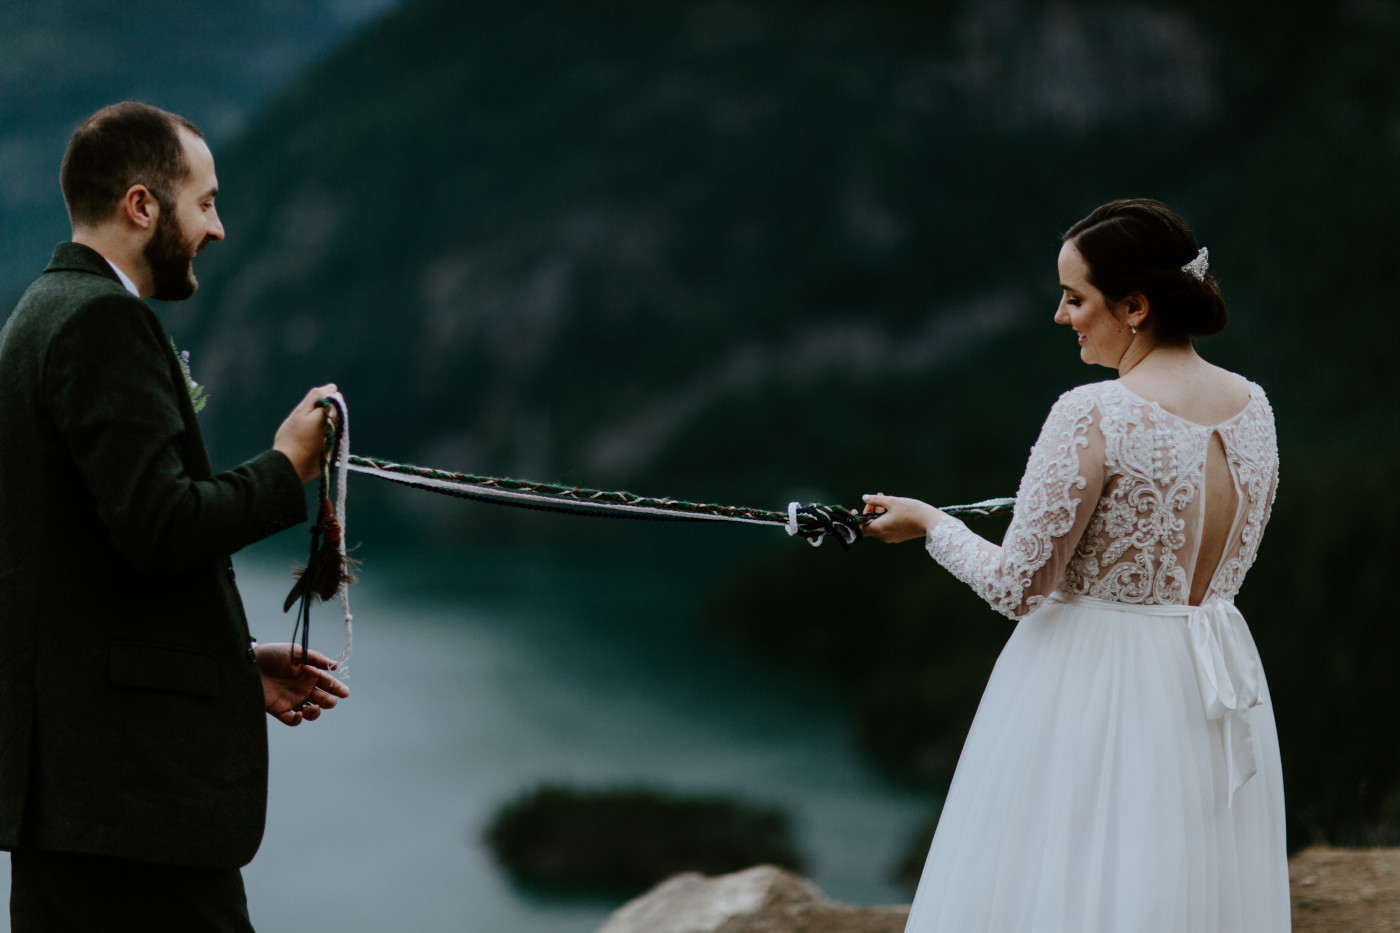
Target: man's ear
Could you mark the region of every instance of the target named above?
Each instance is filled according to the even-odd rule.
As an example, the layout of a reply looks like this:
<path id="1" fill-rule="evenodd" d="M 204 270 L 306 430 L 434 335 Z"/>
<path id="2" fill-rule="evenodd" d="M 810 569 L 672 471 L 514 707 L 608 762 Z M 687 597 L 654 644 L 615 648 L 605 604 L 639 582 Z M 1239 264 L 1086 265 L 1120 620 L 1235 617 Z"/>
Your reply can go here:
<path id="1" fill-rule="evenodd" d="M 140 183 L 130 187 L 123 196 L 119 208 L 121 216 L 130 224 L 143 231 L 152 230 L 159 216 L 159 204 L 148 188 Z"/>

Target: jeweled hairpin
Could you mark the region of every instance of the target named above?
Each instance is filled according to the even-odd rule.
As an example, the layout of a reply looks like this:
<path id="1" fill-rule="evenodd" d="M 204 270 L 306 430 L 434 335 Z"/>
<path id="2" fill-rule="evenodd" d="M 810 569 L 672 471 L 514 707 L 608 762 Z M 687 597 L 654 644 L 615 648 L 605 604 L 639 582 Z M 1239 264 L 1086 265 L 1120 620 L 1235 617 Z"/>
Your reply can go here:
<path id="1" fill-rule="evenodd" d="M 1193 260 L 1182 267 L 1182 271 L 1187 272 L 1199 281 L 1203 281 L 1208 269 L 1208 249 L 1202 246 Z"/>

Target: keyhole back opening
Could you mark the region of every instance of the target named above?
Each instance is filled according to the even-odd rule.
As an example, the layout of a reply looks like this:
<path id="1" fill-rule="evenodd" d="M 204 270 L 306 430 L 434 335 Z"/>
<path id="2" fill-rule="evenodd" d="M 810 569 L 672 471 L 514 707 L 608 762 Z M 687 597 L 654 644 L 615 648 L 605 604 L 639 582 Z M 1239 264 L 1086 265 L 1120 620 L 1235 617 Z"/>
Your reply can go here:
<path id="1" fill-rule="evenodd" d="M 1207 597 L 1216 572 L 1224 555 L 1235 525 L 1241 497 L 1235 476 L 1231 468 L 1221 433 L 1217 430 L 1212 432 L 1208 443 L 1202 484 L 1203 516 L 1198 553 L 1193 574 L 1189 601 L 1192 606 L 1200 605 Z"/>

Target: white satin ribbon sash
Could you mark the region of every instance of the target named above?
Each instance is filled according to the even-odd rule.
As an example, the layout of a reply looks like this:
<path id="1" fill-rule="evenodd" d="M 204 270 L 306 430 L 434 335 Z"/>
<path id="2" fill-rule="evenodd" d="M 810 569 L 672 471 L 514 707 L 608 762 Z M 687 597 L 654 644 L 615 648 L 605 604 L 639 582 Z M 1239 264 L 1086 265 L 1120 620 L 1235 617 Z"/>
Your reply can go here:
<path id="1" fill-rule="evenodd" d="M 1233 603 L 1220 600 L 1211 600 L 1198 607 L 1191 607 L 1188 617 L 1188 627 L 1199 687 L 1207 718 L 1221 721 L 1224 749 L 1229 775 L 1229 805 L 1233 806 L 1233 794 L 1257 773 L 1257 765 L 1251 726 L 1244 712 L 1260 705 L 1260 669 L 1257 656 L 1243 636 L 1245 620 Z"/>
<path id="2" fill-rule="evenodd" d="M 1234 793 L 1257 773 L 1257 762 L 1251 727 L 1246 712 L 1260 705 L 1261 670 L 1257 654 L 1248 638 L 1245 620 L 1233 602 L 1213 598 L 1200 606 L 1127 604 L 1093 597 L 1056 593 L 1050 597 L 1053 601 L 1144 615 L 1182 617 L 1186 618 L 1190 649 L 1206 719 L 1220 722 L 1228 780 L 1228 806 L 1232 807 Z"/>

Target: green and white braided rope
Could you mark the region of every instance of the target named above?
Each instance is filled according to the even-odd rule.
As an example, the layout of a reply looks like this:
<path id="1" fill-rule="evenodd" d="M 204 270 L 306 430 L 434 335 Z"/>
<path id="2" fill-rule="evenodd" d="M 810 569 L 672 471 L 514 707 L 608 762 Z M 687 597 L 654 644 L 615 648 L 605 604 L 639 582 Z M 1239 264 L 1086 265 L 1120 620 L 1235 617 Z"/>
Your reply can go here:
<path id="1" fill-rule="evenodd" d="M 842 506 L 790 503 L 787 512 L 641 496 L 623 491 L 605 491 L 582 487 L 448 471 L 359 456 L 346 457 L 346 470 L 396 483 L 475 500 L 579 514 L 672 521 L 722 521 L 781 526 L 790 534 L 805 537 L 816 547 L 827 533 L 837 532 L 848 545 L 859 538 L 858 530 L 869 518 Z M 1009 511 L 1015 499 L 1001 498 L 945 507 L 943 511 L 960 516 L 991 515 Z"/>
<path id="2" fill-rule="evenodd" d="M 334 465 L 334 475 L 323 476 L 323 496 L 332 497 L 341 528 L 345 527 L 347 473 L 353 472 L 404 485 L 471 500 L 575 514 L 670 521 L 721 521 L 781 526 L 791 535 L 805 537 L 814 546 L 820 545 L 827 534 L 836 534 L 844 547 L 854 543 L 871 516 L 836 505 L 790 503 L 785 512 L 664 498 L 646 497 L 623 491 L 606 491 L 583 487 L 447 471 L 350 454 L 348 408 L 339 394 L 321 403 L 326 419 L 327 462 Z M 958 516 L 982 516 L 1010 512 L 1015 500 L 1011 498 L 996 498 L 941 508 L 945 513 Z M 344 605 L 348 637 L 352 617 L 342 588 L 338 595 Z M 330 417 L 332 406 L 339 410 L 337 420 Z M 344 558 L 344 538 L 339 545 Z"/>
<path id="3" fill-rule="evenodd" d="M 446 471 L 349 454 L 349 408 L 338 392 L 317 403 L 323 409 L 325 437 L 320 495 L 339 528 L 339 538 L 327 546 L 334 548 L 342 570 L 334 594 L 342 606 L 346 641 L 337 662 L 338 676 L 345 676 L 353 644 L 353 620 L 346 588 L 353 579 L 348 570 L 346 527 L 347 474 L 352 472 L 460 498 L 566 513 L 670 521 L 723 521 L 784 527 L 789 535 L 804 537 L 812 546 L 819 546 L 830 533 L 846 548 L 860 539 L 860 528 L 873 517 L 835 505 L 789 503 L 786 513 L 753 508 L 645 497 L 622 491 L 604 491 L 582 487 Z M 942 507 L 944 512 L 960 516 L 992 515 L 1011 511 L 1015 499 L 998 498 L 967 504 Z M 303 651 L 308 647 L 311 598 L 321 599 L 308 590 L 302 597 L 292 641 L 300 632 Z M 321 524 L 331 522 L 328 517 L 313 528 L 313 548 L 305 573 L 310 574 Z M 295 588 L 284 607 L 289 609 L 299 597 Z"/>

